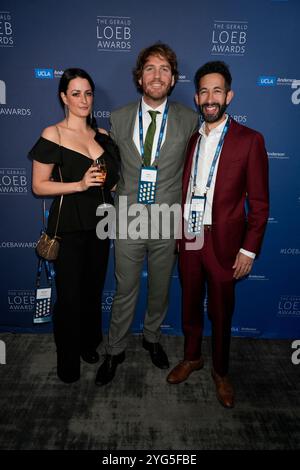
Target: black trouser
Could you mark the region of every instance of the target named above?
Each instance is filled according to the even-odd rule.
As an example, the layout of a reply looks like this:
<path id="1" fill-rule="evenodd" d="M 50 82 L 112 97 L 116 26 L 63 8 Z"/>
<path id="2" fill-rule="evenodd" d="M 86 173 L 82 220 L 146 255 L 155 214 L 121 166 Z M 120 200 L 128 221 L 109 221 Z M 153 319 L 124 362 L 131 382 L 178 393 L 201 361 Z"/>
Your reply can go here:
<path id="1" fill-rule="evenodd" d="M 102 320 L 101 309 L 102 293 L 107 267 L 109 251 L 109 239 L 101 240 L 97 238 L 95 230 L 67 233 L 62 234 L 58 258 L 55 263 L 57 299 L 54 310 L 53 322 L 55 343 L 57 348 L 57 371 L 60 378 L 67 380 L 76 380 L 80 375 L 80 353 L 83 351 L 96 349 L 102 339 Z"/>

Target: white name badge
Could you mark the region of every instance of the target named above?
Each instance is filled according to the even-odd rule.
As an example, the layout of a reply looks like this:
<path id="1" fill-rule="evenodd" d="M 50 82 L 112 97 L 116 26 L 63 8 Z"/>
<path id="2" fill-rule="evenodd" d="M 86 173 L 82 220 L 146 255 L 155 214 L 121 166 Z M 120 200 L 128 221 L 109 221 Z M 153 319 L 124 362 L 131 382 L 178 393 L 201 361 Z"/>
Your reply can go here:
<path id="1" fill-rule="evenodd" d="M 191 201 L 188 220 L 188 232 L 193 235 L 199 235 L 201 232 L 203 226 L 204 210 L 205 210 L 206 196 L 193 196 L 191 200 Z"/>
<path id="2" fill-rule="evenodd" d="M 43 323 L 50 322 L 52 318 L 51 307 L 51 286 L 46 288 L 37 288 L 36 293 L 35 310 L 33 318 L 33 323 Z"/>
<path id="3" fill-rule="evenodd" d="M 157 178 L 157 169 L 152 167 L 142 167 L 140 173 L 139 185 L 138 190 L 138 203 L 147 204 L 153 204 L 155 201 L 156 186 Z"/>

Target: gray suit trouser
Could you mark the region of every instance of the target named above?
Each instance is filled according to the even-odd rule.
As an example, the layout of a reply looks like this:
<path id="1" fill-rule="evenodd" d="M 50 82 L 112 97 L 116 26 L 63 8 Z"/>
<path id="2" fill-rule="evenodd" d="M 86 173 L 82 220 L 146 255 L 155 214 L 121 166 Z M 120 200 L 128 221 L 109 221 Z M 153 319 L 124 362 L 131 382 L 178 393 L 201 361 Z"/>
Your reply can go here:
<path id="1" fill-rule="evenodd" d="M 148 303 L 144 323 L 143 333 L 146 340 L 150 342 L 158 342 L 160 337 L 160 327 L 166 315 L 168 306 L 168 295 L 172 272 L 176 260 L 175 249 L 175 239 L 169 239 L 161 240 L 149 239 L 145 240 L 115 239 L 115 272 L 117 283 L 117 290 L 114 298 L 109 333 L 109 339 L 106 353 L 114 355 L 121 353 L 126 347 L 128 335 L 134 317 L 139 291 L 141 274 L 146 254 L 148 258 Z"/>

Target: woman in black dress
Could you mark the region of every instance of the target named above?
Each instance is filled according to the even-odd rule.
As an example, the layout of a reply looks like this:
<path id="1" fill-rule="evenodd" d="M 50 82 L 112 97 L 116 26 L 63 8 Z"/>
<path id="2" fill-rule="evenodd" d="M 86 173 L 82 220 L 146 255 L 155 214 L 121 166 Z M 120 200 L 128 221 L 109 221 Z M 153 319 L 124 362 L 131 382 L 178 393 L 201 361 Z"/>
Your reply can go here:
<path id="1" fill-rule="evenodd" d="M 96 207 L 103 202 L 102 185 L 105 202 L 112 204 L 113 200 L 110 192 L 118 180 L 119 154 L 116 146 L 105 130 L 95 128 L 95 120 L 92 116 L 94 87 L 92 79 L 84 70 L 72 68 L 65 71 L 61 78 L 59 86 L 59 98 L 65 109 L 65 117 L 62 121 L 43 130 L 41 136 L 30 152 L 30 156 L 33 160 L 33 170 L 32 187 L 35 194 L 39 196 L 55 196 L 49 215 L 47 233 L 53 236 L 57 218 L 60 195 L 64 194 L 57 235 L 61 237 L 58 257 L 55 263 L 57 299 L 54 309 L 53 321 L 54 335 L 57 351 L 57 374 L 62 381 L 70 383 L 80 379 L 80 358 L 90 363 L 95 363 L 100 359 L 96 350 L 102 339 L 101 299 L 107 267 L 109 251 L 109 239 L 99 240 L 96 234 L 96 226 L 99 219 L 96 215 Z M 104 182 L 93 162 L 100 157 L 105 160 L 107 168 L 107 176 Z M 63 182 L 60 181 L 58 166 L 60 167 Z"/>

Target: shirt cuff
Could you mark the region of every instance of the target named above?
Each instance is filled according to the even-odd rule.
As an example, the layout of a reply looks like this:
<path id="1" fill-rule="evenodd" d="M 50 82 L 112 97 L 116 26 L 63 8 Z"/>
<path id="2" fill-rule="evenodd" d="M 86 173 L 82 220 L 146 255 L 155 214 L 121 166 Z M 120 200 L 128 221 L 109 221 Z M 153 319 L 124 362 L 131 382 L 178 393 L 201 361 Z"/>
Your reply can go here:
<path id="1" fill-rule="evenodd" d="M 243 254 L 253 259 L 255 259 L 256 255 L 255 253 L 248 251 L 242 248 L 239 251 Z"/>

